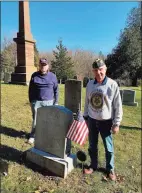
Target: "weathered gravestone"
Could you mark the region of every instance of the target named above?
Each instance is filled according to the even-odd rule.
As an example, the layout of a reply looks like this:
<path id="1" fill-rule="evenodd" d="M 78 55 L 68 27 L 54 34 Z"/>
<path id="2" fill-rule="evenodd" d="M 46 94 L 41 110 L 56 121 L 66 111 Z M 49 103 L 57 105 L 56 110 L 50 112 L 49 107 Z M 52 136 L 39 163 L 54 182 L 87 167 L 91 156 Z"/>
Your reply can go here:
<path id="1" fill-rule="evenodd" d="M 123 89 L 125 90 L 120 91 L 120 95 L 123 95 L 121 96 L 122 100 L 122 104 L 132 106 L 138 106 L 138 104 L 139 103 L 135 102 L 135 98 L 136 92 L 133 90 L 127 90 Z"/>
<path id="2" fill-rule="evenodd" d="M 52 172 L 58 176 L 65 178 L 70 171 L 76 166 L 76 156 L 72 154 L 70 154 L 71 148 L 71 141 L 66 138 L 67 133 L 70 126 L 73 120 L 73 113 L 68 109 L 64 107 L 60 106 L 50 106 L 46 107 L 42 107 L 37 110 L 37 120 L 36 124 L 35 141 L 34 148 L 31 149 L 27 151 L 27 159 L 28 159 L 34 163 Z"/>
<path id="3" fill-rule="evenodd" d="M 65 107 L 69 109 L 74 113 L 75 113 L 79 110 L 77 109 L 81 110 L 81 100 L 82 88 L 81 81 L 77 80 L 70 80 L 72 79 L 68 80 L 65 83 Z"/>

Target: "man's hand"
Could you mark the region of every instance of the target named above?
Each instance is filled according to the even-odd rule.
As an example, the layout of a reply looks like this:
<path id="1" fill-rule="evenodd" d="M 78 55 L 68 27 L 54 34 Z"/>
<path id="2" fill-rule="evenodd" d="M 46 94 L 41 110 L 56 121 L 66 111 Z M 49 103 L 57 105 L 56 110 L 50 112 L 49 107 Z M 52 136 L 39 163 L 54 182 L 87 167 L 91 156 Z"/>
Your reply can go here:
<path id="1" fill-rule="evenodd" d="M 112 132 L 112 134 L 117 134 L 119 131 L 119 126 L 113 125 L 111 130 Z"/>

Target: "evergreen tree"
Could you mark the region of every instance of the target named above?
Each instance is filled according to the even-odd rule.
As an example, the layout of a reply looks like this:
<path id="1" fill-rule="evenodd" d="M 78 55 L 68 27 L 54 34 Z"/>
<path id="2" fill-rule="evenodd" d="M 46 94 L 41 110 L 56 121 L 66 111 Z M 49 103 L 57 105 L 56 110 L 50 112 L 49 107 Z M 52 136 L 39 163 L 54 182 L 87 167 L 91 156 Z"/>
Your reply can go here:
<path id="1" fill-rule="evenodd" d="M 102 51 L 100 51 L 98 56 L 99 56 L 100 59 L 105 60 L 105 56 L 103 55 Z"/>
<path id="2" fill-rule="evenodd" d="M 52 70 L 56 75 L 58 79 L 64 79 L 65 77 L 69 78 L 73 78 L 74 74 L 73 69 L 72 71 L 73 65 L 73 63 L 70 56 L 68 56 L 68 52 L 66 47 L 62 45 L 62 40 L 60 40 L 57 42 L 60 44 L 56 46 L 57 50 L 55 51 L 53 51 L 53 56 L 54 54 L 55 59 L 51 61 L 52 69 Z"/>
<path id="3" fill-rule="evenodd" d="M 141 64 L 141 15 L 141 11 L 140 6 L 136 8 L 133 8 L 128 16 L 127 20 L 127 24 L 123 31 L 121 32 L 118 44 L 111 54 L 108 55 L 106 61 L 107 66 L 108 64 L 108 73 L 114 78 L 121 78 L 128 79 L 128 78 L 132 80 L 132 86 L 137 86 L 137 79 L 141 77 L 141 73 L 140 73 L 142 69 Z"/>

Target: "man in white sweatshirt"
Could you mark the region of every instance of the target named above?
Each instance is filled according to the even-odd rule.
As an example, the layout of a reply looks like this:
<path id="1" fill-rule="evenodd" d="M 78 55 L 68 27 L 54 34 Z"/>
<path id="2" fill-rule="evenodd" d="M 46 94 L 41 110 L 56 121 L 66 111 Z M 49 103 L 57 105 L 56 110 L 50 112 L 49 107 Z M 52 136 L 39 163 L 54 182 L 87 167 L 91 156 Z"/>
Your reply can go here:
<path id="1" fill-rule="evenodd" d="M 95 79 L 88 82 L 86 90 L 86 95 L 84 113 L 84 117 L 88 124 L 89 130 L 89 147 L 88 151 L 90 156 L 91 162 L 89 168 L 84 169 L 84 173 L 86 174 L 90 174 L 97 169 L 98 165 L 98 136 L 100 132 L 100 134 L 102 138 L 105 150 L 106 160 L 106 170 L 109 178 L 114 181 L 116 180 L 116 176 L 114 172 L 114 153 L 113 144 L 112 133 L 115 134 L 119 132 L 119 128 L 122 117 L 123 112 L 122 109 L 122 103 L 119 88 L 116 82 L 110 78 L 106 77 L 106 72 L 107 68 L 105 64 L 102 60 L 98 59 L 92 64 Z"/>

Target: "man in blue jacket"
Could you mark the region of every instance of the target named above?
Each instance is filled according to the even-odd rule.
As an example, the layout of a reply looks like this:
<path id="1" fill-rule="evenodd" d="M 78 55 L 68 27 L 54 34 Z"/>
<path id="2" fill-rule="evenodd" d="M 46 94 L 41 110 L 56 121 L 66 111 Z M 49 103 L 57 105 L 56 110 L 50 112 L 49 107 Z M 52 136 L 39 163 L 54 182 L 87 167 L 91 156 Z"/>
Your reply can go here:
<path id="1" fill-rule="evenodd" d="M 49 61 L 46 60 L 48 59 L 42 58 L 41 58 L 39 62 L 39 71 L 35 72 L 32 74 L 29 86 L 29 99 L 31 106 L 33 120 L 31 134 L 30 132 L 30 137 L 28 141 L 30 144 L 34 143 L 34 139 L 36 122 L 37 110 L 39 107 L 53 105 L 57 105 L 58 103 L 58 82 L 55 74 L 49 71 L 50 67 Z"/>

